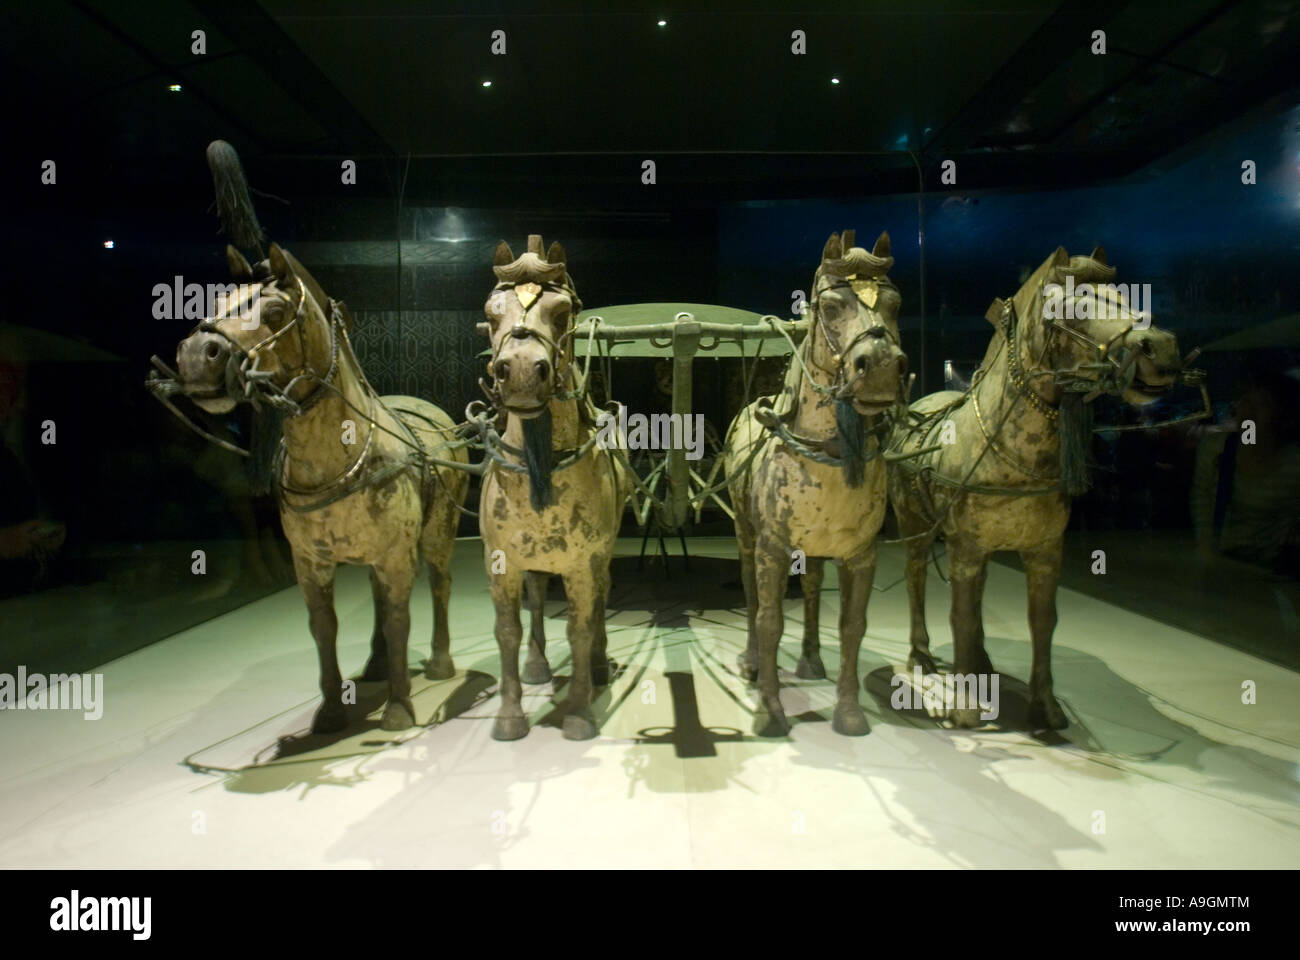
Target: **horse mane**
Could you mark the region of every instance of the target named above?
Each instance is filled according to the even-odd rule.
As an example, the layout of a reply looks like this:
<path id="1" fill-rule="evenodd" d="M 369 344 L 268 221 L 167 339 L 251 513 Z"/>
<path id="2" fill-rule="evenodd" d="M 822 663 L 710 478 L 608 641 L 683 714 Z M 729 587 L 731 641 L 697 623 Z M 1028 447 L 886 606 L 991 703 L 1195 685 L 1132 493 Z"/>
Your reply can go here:
<path id="1" fill-rule="evenodd" d="M 879 257 L 861 247 L 852 247 L 842 257 L 831 259 L 823 259 L 817 271 L 818 275 L 825 274 L 841 278 L 855 275 L 861 278 L 873 278 L 885 276 L 894 263 L 893 256 Z"/>
<path id="2" fill-rule="evenodd" d="M 499 283 L 533 283 L 558 285 L 564 288 L 573 301 L 573 316 L 581 311 L 582 305 L 574 284 L 567 270 L 567 255 L 564 249 L 557 241 L 545 253 L 541 235 L 529 235 L 527 249 L 516 259 L 505 240 L 499 243 L 494 254 L 493 271 Z"/>
<path id="3" fill-rule="evenodd" d="M 565 263 L 549 263 L 539 255 L 531 251 L 526 251 L 513 261 L 507 264 L 493 266 L 494 273 L 500 282 L 517 283 L 534 282 L 570 285 Z"/>

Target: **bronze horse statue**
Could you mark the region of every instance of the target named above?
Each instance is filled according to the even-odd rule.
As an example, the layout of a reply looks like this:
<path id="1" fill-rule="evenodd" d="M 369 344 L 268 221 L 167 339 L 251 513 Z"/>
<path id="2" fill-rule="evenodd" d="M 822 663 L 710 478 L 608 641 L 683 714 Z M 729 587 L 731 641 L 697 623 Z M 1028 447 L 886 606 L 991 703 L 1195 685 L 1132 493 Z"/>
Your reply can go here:
<path id="1" fill-rule="evenodd" d="M 623 509 L 633 486 L 622 450 L 599 442 L 598 415 L 574 369 L 573 321 L 582 306 L 567 270 L 564 247 L 554 242 L 544 255 L 541 236 L 531 235 L 525 252 L 517 258 L 503 240 L 496 249 L 493 268 L 497 281 L 484 306 L 492 352 L 488 368 L 495 419 L 479 416 L 488 465 L 483 477 L 479 517 L 495 615 L 495 633 L 502 661 L 501 710 L 491 733 L 498 740 L 513 740 L 527 735 L 529 723 L 522 710 L 519 666 L 521 593 L 527 581 L 533 624 L 526 678 L 539 684 L 552 676 L 545 658 L 541 614 L 542 597 L 549 574 L 562 577 L 568 604 L 568 635 L 573 665 L 562 732 L 567 739 L 590 739 L 599 732 L 590 705 L 593 686 L 609 683 L 610 666 L 606 653 L 605 613 L 610 584 L 609 567 Z"/>
<path id="2" fill-rule="evenodd" d="M 1087 489 L 1087 452 L 1092 430 L 1089 402 L 1105 392 L 1133 405 L 1149 404 L 1169 392 L 1184 372 L 1175 337 L 1131 310 L 1100 247 L 1089 256 L 1069 256 L 1059 247 L 1008 301 L 997 300 L 987 315 L 996 331 L 968 390 L 932 393 L 911 405 L 911 425 L 894 433 L 893 448 L 899 452 L 931 451 L 889 464 L 890 497 L 907 550 L 906 577 L 911 616 L 909 667 L 936 672 L 925 620 L 926 555 L 937 533 L 943 532 L 949 557 L 955 672 L 961 676 L 994 672 L 985 648 L 981 604 L 990 553 L 1003 550 L 1019 551 L 1026 570 L 1032 655 L 1029 722 L 1034 729 L 1067 727 L 1068 721 L 1053 692 L 1049 645 L 1057 622 L 1056 591 L 1072 497 Z M 1074 283 L 1067 319 L 1045 317 L 1045 303 Z M 951 718 L 958 727 L 978 726 L 980 709 L 959 703 Z"/>
<path id="3" fill-rule="evenodd" d="M 825 557 L 835 559 L 839 567 L 841 594 L 840 628 L 841 658 L 832 728 L 842 735 L 864 736 L 870 728 L 858 700 L 858 656 L 876 564 L 876 541 L 886 510 L 886 473 L 882 455 L 894 418 L 903 405 L 907 358 L 900 349 L 897 320 L 901 297 L 886 275 L 893 263 L 888 235 L 882 232 L 871 253 L 854 245 L 854 231 L 832 235 L 824 248 L 808 304 L 809 328 L 800 350 L 791 356 L 784 390 L 775 409 L 771 397 L 753 402 L 734 418 L 725 441 L 725 468 L 734 514 L 748 614 L 747 648 L 739 663 L 743 676 L 757 678 L 760 701 L 753 729 L 760 736 L 783 736 L 790 728 L 780 702 L 776 659 L 783 628 L 782 602 L 796 549 L 805 560 L 806 633 L 797 673 L 804 677 L 825 677 L 817 647 L 817 597 Z"/>
<path id="4" fill-rule="evenodd" d="M 347 725 L 336 646 L 337 618 L 332 600 L 337 564 L 369 565 L 376 618 L 364 680 L 389 680 L 389 698 L 381 720 L 384 730 L 405 730 L 415 722 L 407 654 L 410 594 L 422 559 L 427 564 L 435 611 L 432 651 L 425 675 L 437 680 L 454 676 L 448 620 L 452 553 L 458 518 L 469 485 L 466 473 L 434 463 L 468 463 L 468 453 L 456 442 L 453 421 L 441 410 L 421 398 L 378 395 L 366 380 L 348 339 L 349 316 L 343 303 L 328 299 L 313 277 L 290 253 L 271 243 L 268 257 L 254 268 L 233 246 L 226 249 L 232 277 L 247 295 L 201 321 L 177 349 L 177 390 L 209 413 L 224 414 L 246 399 L 261 409 L 260 417 L 282 416 L 282 436 L 274 449 L 271 477 L 318 652 L 322 701 L 310 727 L 315 734 L 338 731 Z"/>

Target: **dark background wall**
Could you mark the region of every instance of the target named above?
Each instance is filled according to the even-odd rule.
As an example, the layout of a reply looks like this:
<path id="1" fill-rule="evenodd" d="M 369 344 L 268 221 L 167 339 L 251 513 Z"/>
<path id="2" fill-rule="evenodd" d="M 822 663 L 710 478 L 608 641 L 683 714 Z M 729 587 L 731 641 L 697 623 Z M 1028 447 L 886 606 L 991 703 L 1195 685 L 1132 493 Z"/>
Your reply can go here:
<path id="1" fill-rule="evenodd" d="M 335 162 L 247 161 L 253 186 L 287 200 L 256 198 L 269 236 L 295 252 L 331 294 L 348 301 L 358 322 L 354 342 L 370 378 L 381 391 L 429 397 L 458 418 L 478 392 L 484 343 L 475 331 L 492 279 L 491 251 L 500 238 L 521 249 L 529 232 L 564 242 L 578 290 L 588 307 L 659 300 L 717 303 L 788 316 L 792 289 L 806 289 L 828 233 L 852 226 L 866 245 L 884 228 L 892 234 L 896 281 L 903 292 L 904 347 L 918 365 L 924 349 L 927 390 L 941 387 L 943 359 L 976 360 L 989 334 L 982 315 L 992 297 L 1006 294 L 1059 243 L 1076 253 L 1104 244 L 1123 281 L 1152 283 L 1157 322 L 1176 331 L 1185 349 L 1297 309 L 1298 113 L 1292 110 L 1268 116 L 1128 180 L 1080 189 L 964 192 L 958 188 L 925 194 L 925 313 L 923 337 L 917 194 L 841 200 L 721 202 L 705 206 L 604 205 L 596 187 L 586 202 L 556 210 L 539 180 L 535 202 L 501 209 L 468 190 L 476 205 L 448 206 L 456 187 L 437 181 L 437 160 L 416 161 L 405 190 L 401 166 L 369 161 L 357 191 L 337 183 Z M 105 585 L 93 630 L 85 630 L 85 608 L 64 607 L 67 622 L 31 614 L 7 656 L 35 667 L 57 650 L 56 637 L 72 637 L 71 667 L 95 664 L 292 582 L 285 570 L 249 582 L 240 552 L 247 528 L 227 495 L 237 463 L 220 459 L 149 399 L 141 385 L 151 352 L 169 358 L 193 321 L 152 319 L 152 287 L 178 274 L 200 284 L 225 280 L 224 245 L 209 207 L 211 187 L 200 151 L 168 191 L 144 189 L 138 164 L 113 191 L 117 160 L 85 154 L 61 162 L 59 190 L 25 189 L 13 198 L 4 244 L 11 320 L 67 339 L 50 354 L 2 358 L 24 369 L 26 412 L 17 442 L 26 452 L 44 514 L 69 523 L 64 584 Z M 1194 444 L 1160 453 L 1161 438 L 1136 435 L 1121 460 L 1112 448 L 1106 476 L 1077 510 L 1075 525 L 1187 525 L 1186 490 Z M 189 575 L 189 553 L 204 544 L 235 582 L 226 592 L 208 598 Z M 1233 400 L 1241 367 L 1260 359 L 1283 368 L 1296 359 L 1277 352 L 1231 363 L 1207 356 L 1215 400 Z M 1124 463 L 1149 464 L 1157 454 L 1173 461 L 1172 473 L 1124 475 Z M 1145 477 L 1161 509 L 1128 510 Z M 48 418 L 58 422 L 59 444 L 40 446 L 35 425 Z M 273 510 L 265 502 L 254 505 L 262 532 L 278 529 Z M 1256 160 L 1258 185 L 1240 184 L 1242 159 Z M 74 349 L 78 343 L 112 355 L 90 362 Z M 236 436 L 247 435 L 242 413 L 229 423 Z"/>

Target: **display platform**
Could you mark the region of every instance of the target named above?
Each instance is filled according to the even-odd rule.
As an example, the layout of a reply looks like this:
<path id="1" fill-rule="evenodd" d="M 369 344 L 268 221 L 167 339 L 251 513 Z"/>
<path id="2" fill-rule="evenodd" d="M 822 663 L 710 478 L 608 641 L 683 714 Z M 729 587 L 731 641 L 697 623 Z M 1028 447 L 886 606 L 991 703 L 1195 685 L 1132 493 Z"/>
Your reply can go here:
<path id="1" fill-rule="evenodd" d="M 500 669 L 479 541 L 457 542 L 451 611 L 456 677 L 440 682 L 412 679 L 417 728 L 394 734 L 378 727 L 385 687 L 360 683 L 352 724 L 339 735 L 307 733 L 317 700 L 315 655 L 298 589 L 283 590 L 106 664 L 103 718 L 91 723 L 72 711 L 11 712 L 0 748 L 0 867 L 928 867 L 1097 868 L 1289 867 L 1300 861 L 1300 756 L 1292 722 L 1300 678 L 1281 667 L 1063 586 L 1053 673 L 1070 726 L 1059 734 L 1030 735 L 1022 727 L 1029 651 L 1023 574 L 999 562 L 990 565 L 984 603 L 988 651 L 1003 675 L 1000 725 L 958 732 L 919 709 L 893 709 L 891 679 L 907 658 L 901 548 L 883 546 L 862 654 L 869 736 L 854 739 L 832 733 L 839 597 L 831 567 L 823 596 L 822 640 L 828 680 L 796 679 L 803 601 L 789 597 L 780 665 L 790 736 L 766 741 L 750 734 L 755 692 L 735 672 L 745 633 L 735 540 L 690 539 L 690 571 L 679 557 L 637 571 L 637 540 L 620 540 L 609 619 L 609 652 L 619 669 L 593 705 L 601 735 L 589 742 L 565 741 L 555 724 L 550 684 L 524 688 L 532 731 L 517 742 L 490 739 Z M 358 674 L 367 654 L 373 613 L 365 570 L 345 566 L 336 587 L 344 675 Z M 547 602 L 548 649 L 561 689 L 569 672 L 562 600 Z M 950 658 L 946 583 L 931 575 L 928 602 L 934 651 Z M 418 592 L 412 604 L 412 657 L 428 654 L 431 602 Z M 1258 702 L 1242 704 L 1242 682 L 1253 681 Z"/>

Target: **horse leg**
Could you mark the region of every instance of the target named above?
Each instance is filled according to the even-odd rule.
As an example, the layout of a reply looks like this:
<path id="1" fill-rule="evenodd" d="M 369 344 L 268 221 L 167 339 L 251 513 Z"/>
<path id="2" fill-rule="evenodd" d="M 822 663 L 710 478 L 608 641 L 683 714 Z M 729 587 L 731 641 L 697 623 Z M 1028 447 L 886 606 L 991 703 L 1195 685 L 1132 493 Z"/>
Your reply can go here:
<path id="1" fill-rule="evenodd" d="M 419 561 L 416 547 L 413 543 L 409 549 L 391 555 L 372 567 L 379 589 L 383 596 L 384 617 L 383 632 L 386 643 L 389 687 L 389 698 L 381 720 L 381 728 L 392 732 L 407 729 L 415 724 L 414 708 L 410 698 L 410 672 L 408 662 L 408 646 L 410 623 L 410 598 Z"/>
<path id="2" fill-rule="evenodd" d="M 820 597 L 824 576 L 824 558 L 808 558 L 807 563 L 807 570 L 802 576 L 802 585 L 804 597 L 804 636 L 801 656 L 796 669 L 796 676 L 805 679 L 824 679 L 826 675 L 825 667 L 820 657 L 819 646 L 819 627 Z"/>
<path id="3" fill-rule="evenodd" d="M 320 672 L 320 688 L 323 701 L 313 717 L 311 732 L 318 734 L 337 732 L 347 726 L 347 714 L 342 702 L 342 680 L 337 658 L 337 619 L 333 601 L 335 564 L 325 561 L 314 563 L 300 560 L 295 554 L 295 570 L 308 608 L 310 629 L 317 648 Z"/>
<path id="4" fill-rule="evenodd" d="M 757 680 L 759 666 L 756 621 L 757 608 L 755 570 L 755 538 L 752 530 L 738 513 L 735 522 L 741 568 L 741 577 L 746 602 L 747 632 L 746 649 L 738 659 L 738 672 L 748 683 Z"/>
<path id="5" fill-rule="evenodd" d="M 599 592 L 593 576 L 584 572 L 564 575 L 564 583 L 568 606 L 568 621 L 567 630 L 571 653 L 572 672 L 563 723 L 563 736 L 570 740 L 586 740 L 596 737 L 598 730 L 591 708 L 593 625 L 596 597 Z"/>
<path id="6" fill-rule="evenodd" d="M 592 620 L 593 641 L 592 646 L 592 683 L 598 687 L 608 686 L 610 680 L 613 666 L 607 655 L 606 613 L 610 588 L 610 580 L 607 560 L 603 567 L 597 566 L 595 570 L 595 593 Z"/>
<path id="7" fill-rule="evenodd" d="M 1059 540 L 1046 549 L 1021 554 L 1027 571 L 1029 623 L 1032 641 L 1032 665 L 1031 669 L 1029 722 L 1032 729 L 1063 729 L 1068 726 L 1068 719 L 1054 696 L 1050 659 L 1052 638 L 1057 621 L 1056 592 L 1060 574 L 1062 544 Z"/>
<path id="8" fill-rule="evenodd" d="M 449 606 L 451 586 L 450 557 L 452 540 L 448 540 L 448 546 L 444 555 L 428 563 L 428 574 L 434 609 L 434 623 L 431 650 L 431 658 L 426 664 L 424 674 L 427 679 L 438 680 L 449 679 L 455 675 L 455 666 L 450 651 Z"/>
<path id="9" fill-rule="evenodd" d="M 754 589 L 757 600 L 757 611 L 755 615 L 755 630 L 758 641 L 758 683 L 759 703 L 755 713 L 753 728 L 756 735 L 767 737 L 785 736 L 789 730 L 789 724 L 780 701 L 777 667 L 777 656 L 784 623 L 782 603 L 788 581 L 788 553 L 760 545 L 754 552 Z"/>
<path id="10" fill-rule="evenodd" d="M 387 650 L 383 632 L 385 616 L 384 606 L 384 595 L 377 580 L 375 570 L 371 567 L 370 576 L 374 613 L 374 622 L 371 641 L 371 651 L 361 676 L 362 681 L 381 681 L 387 679 Z"/>
<path id="11" fill-rule="evenodd" d="M 974 643 L 975 671 L 980 674 L 991 675 L 995 670 L 985 648 L 985 634 L 982 616 L 982 600 L 987 577 L 987 557 L 986 561 L 980 569 L 974 591 L 974 620 L 977 630 Z"/>
<path id="12" fill-rule="evenodd" d="M 980 590 L 983 584 L 988 555 L 975 546 L 961 546 L 958 540 L 949 543 L 950 581 L 952 593 L 950 621 L 954 645 L 954 673 L 960 677 L 978 673 L 980 665 L 979 649 L 982 635 Z M 978 726 L 982 723 L 978 706 L 967 705 L 952 711 L 954 726 L 966 728 Z"/>
<path id="13" fill-rule="evenodd" d="M 869 732 L 869 724 L 858 699 L 859 683 L 859 653 L 866 626 L 866 617 L 876 569 L 877 546 L 874 540 L 860 555 L 843 560 L 839 565 L 841 589 L 840 598 L 840 623 L 841 657 L 839 675 L 837 681 L 837 701 L 831 727 L 836 733 L 847 736 L 863 736 Z"/>
<path id="14" fill-rule="evenodd" d="M 519 651 L 522 635 L 520 608 L 524 572 L 514 572 L 511 565 L 506 572 L 490 573 L 490 590 L 495 610 L 495 635 L 502 663 L 500 689 L 502 701 L 501 710 L 492 728 L 492 738 L 499 740 L 514 740 L 524 737 L 528 731 L 528 723 L 521 706 L 522 688 L 519 673 Z M 488 565 L 490 572 L 493 563 L 489 560 Z M 491 552 L 485 543 L 485 552 Z"/>
<path id="15" fill-rule="evenodd" d="M 937 667 L 930 649 L 930 639 L 926 623 L 926 588 L 928 555 L 933 543 L 933 537 L 922 537 L 907 542 L 906 553 L 906 580 L 910 611 L 910 651 L 907 663 L 909 670 L 920 666 L 924 675 L 937 673 Z"/>
<path id="16" fill-rule="evenodd" d="M 548 573 L 532 571 L 525 574 L 525 589 L 530 615 L 530 639 L 527 658 L 521 675 L 523 683 L 532 684 L 542 684 L 552 680 L 552 673 L 545 655 L 546 641 L 544 615 L 544 606 L 549 578 Z"/>

